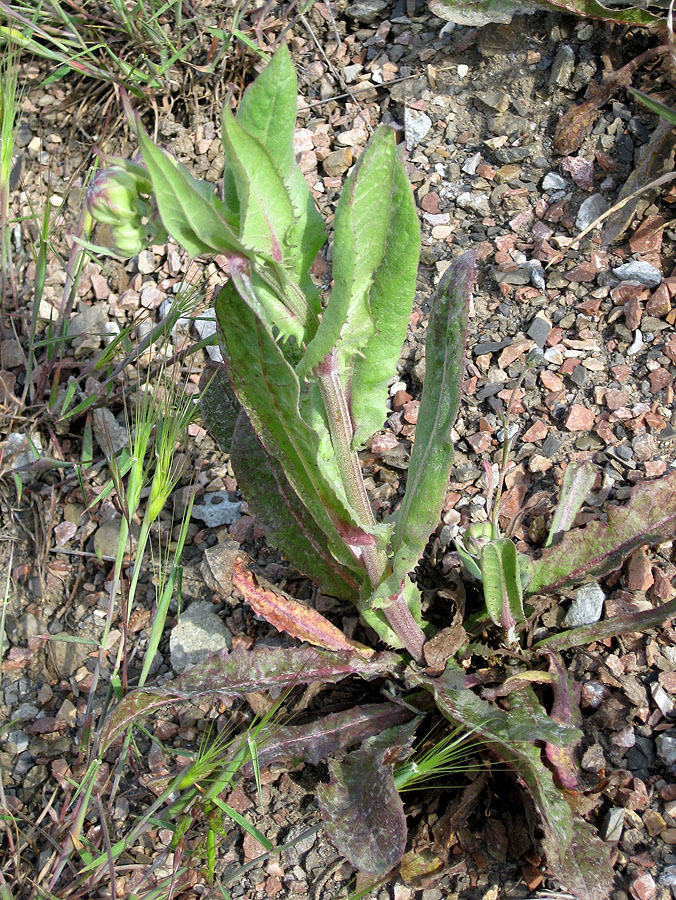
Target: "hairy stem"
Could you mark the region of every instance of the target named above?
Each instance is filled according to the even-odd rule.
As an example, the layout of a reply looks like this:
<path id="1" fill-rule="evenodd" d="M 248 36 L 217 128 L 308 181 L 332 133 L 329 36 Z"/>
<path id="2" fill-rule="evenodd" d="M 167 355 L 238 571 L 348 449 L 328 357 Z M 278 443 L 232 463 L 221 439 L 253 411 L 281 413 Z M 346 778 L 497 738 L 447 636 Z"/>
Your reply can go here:
<path id="1" fill-rule="evenodd" d="M 365 526 L 375 526 L 375 519 L 366 490 L 357 452 L 352 448 L 354 428 L 345 392 L 339 376 L 335 351 L 331 351 L 316 369 L 319 380 L 320 389 L 326 412 L 331 439 L 346 496 L 360 523 Z M 386 566 L 386 558 L 384 553 L 371 544 L 361 544 L 358 551 L 359 558 L 363 561 L 373 588 L 377 587 L 383 577 Z"/>
<path id="2" fill-rule="evenodd" d="M 423 662 L 423 647 L 426 641 L 424 633 L 414 618 L 408 606 L 402 589 L 391 605 L 382 609 L 389 624 L 403 642 L 406 648 L 417 663 Z"/>

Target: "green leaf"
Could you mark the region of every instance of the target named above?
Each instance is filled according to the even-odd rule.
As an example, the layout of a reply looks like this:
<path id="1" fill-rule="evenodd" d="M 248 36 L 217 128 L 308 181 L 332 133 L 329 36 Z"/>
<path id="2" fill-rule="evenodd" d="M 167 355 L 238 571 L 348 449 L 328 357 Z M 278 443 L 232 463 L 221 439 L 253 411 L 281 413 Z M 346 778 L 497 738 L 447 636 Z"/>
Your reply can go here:
<path id="1" fill-rule="evenodd" d="M 229 453 L 236 423 L 241 407 L 228 378 L 226 366 L 222 363 L 208 362 L 205 367 L 201 376 L 199 385 L 200 393 L 200 408 L 203 424 L 215 439 L 223 452 Z"/>
<path id="2" fill-rule="evenodd" d="M 614 846 L 602 840 L 591 825 L 576 815 L 573 818 L 573 834 L 569 845 L 564 848 L 558 843 L 557 834 L 546 828 L 543 845 L 548 865 L 557 880 L 580 900 L 607 900 L 613 888 L 614 876 L 611 855 Z"/>
<path id="3" fill-rule="evenodd" d="M 629 88 L 630 93 L 643 104 L 654 113 L 669 122 L 672 126 L 676 126 L 676 110 L 647 94 L 639 90 L 633 88 Z"/>
<path id="4" fill-rule="evenodd" d="M 220 293 L 216 303 L 217 317 L 229 358 L 229 373 L 234 389 L 248 416 L 254 429 L 268 452 L 281 466 L 290 484 L 321 530 L 333 555 L 340 560 L 343 541 L 338 526 L 346 533 L 351 528 L 358 528 L 359 523 L 347 502 L 335 461 L 327 458 L 318 466 L 320 435 L 301 416 L 298 408 L 300 389 L 298 378 L 274 339 L 235 291 L 226 289 Z"/>
<path id="5" fill-rule="evenodd" d="M 516 625 L 525 622 L 521 582 L 516 547 L 510 539 L 501 538 L 492 541 L 483 547 L 480 559 L 481 570 L 486 607 L 493 623 L 504 628 L 508 643 L 513 643 L 516 639 Z"/>
<path id="6" fill-rule="evenodd" d="M 539 559 L 533 560 L 531 580 L 527 588 L 527 594 L 542 593 L 590 575 L 604 574 L 620 566 L 625 557 L 635 548 L 672 537 L 676 523 L 676 469 L 662 478 L 640 483 L 632 489 L 629 502 L 624 507 L 609 507 L 606 522 L 596 521 L 568 532 L 557 545 L 544 549 Z"/>
<path id="7" fill-rule="evenodd" d="M 222 122 L 222 140 L 226 156 L 228 171 L 232 174 L 237 190 L 240 214 L 240 239 L 248 249 L 276 263 L 290 263 L 288 242 L 295 225 L 294 211 L 286 188 L 269 152 L 259 140 L 248 133 L 239 123 L 226 103 L 223 109 Z"/>
<path id="8" fill-rule="evenodd" d="M 339 365 L 342 377 L 355 352 L 362 352 L 376 329 L 369 307 L 369 295 L 375 274 L 383 261 L 388 233 L 383 223 L 390 223 L 395 160 L 394 136 L 389 128 L 378 129 L 355 165 L 343 189 L 336 211 L 334 225 L 333 277 L 334 285 L 320 324 L 297 370 L 300 377 L 308 375 L 336 347 L 339 351 Z"/>
<path id="9" fill-rule="evenodd" d="M 464 351 L 469 298 L 474 273 L 475 253 L 471 251 L 464 254 L 449 267 L 438 288 L 429 322 L 426 345 L 426 374 L 416 429 L 416 436 L 407 478 L 406 491 L 400 508 L 396 514 L 395 525 L 391 543 L 394 559 L 393 587 L 398 587 L 406 573 L 412 571 L 423 553 L 430 534 L 437 525 L 445 497 L 453 456 L 451 432 L 459 406 L 464 365 Z"/>
<path id="10" fill-rule="evenodd" d="M 365 571 L 355 572 L 355 560 L 345 544 L 335 547 L 340 554 L 339 561 L 332 555 L 326 536 L 291 486 L 279 462 L 267 452 L 258 439 L 245 413 L 242 410 L 234 433 L 230 453 L 231 462 L 237 483 L 258 523 L 266 529 L 266 541 L 279 549 L 283 557 L 314 582 L 325 594 L 354 600 L 360 593 L 360 578 L 365 577 Z"/>
<path id="11" fill-rule="evenodd" d="M 213 193 L 213 187 L 199 182 L 179 163 L 155 145 L 146 134 L 137 118 L 134 123 L 141 150 L 154 190 L 160 217 L 164 226 L 174 239 L 186 249 L 191 256 L 214 253 L 247 252 L 232 226 L 232 220 L 226 207 Z"/>
<path id="12" fill-rule="evenodd" d="M 549 547 L 555 538 L 570 529 L 588 493 L 594 484 L 596 476 L 596 469 L 590 462 L 586 461 L 582 463 L 571 463 L 565 471 L 557 507 L 551 523 L 549 533 L 545 547 Z"/>
<path id="13" fill-rule="evenodd" d="M 386 220 L 379 222 L 379 227 L 387 231 L 383 256 L 368 295 L 369 312 L 374 329 L 363 350 L 354 360 L 349 392 L 350 406 L 355 427 L 353 445 L 358 448 L 376 431 L 381 429 L 387 414 L 388 383 L 395 373 L 407 331 L 416 285 L 417 269 L 420 252 L 420 230 L 415 204 L 408 177 L 402 162 L 395 159 L 389 208 L 389 228 Z M 389 187 L 385 182 L 380 189 L 386 191 Z"/>
<path id="14" fill-rule="evenodd" d="M 303 284 L 302 277 L 309 270 L 326 238 L 322 217 L 317 211 L 311 191 L 295 160 L 294 133 L 297 111 L 297 79 L 287 46 L 283 45 L 244 94 L 237 113 L 237 121 L 268 150 L 285 185 L 294 209 L 298 242 L 298 257 L 294 267 L 301 278 L 301 284 L 305 289 L 309 283 Z M 232 174 L 226 167 L 225 180 L 225 195 L 234 205 L 237 201 L 236 190 Z"/>

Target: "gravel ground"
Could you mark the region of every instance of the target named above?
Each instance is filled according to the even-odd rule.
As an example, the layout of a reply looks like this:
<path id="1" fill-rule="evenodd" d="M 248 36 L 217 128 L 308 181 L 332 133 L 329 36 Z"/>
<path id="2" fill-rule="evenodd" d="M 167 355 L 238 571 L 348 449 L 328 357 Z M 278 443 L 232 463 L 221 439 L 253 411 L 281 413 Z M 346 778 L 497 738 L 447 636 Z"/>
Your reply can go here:
<path id="1" fill-rule="evenodd" d="M 330 11 L 320 2 L 290 31 L 290 46 L 301 76 L 297 157 L 323 214 L 330 218 L 346 174 L 378 122 L 391 125 L 399 135 L 422 221 L 423 241 L 418 293 L 385 427 L 363 456 L 368 488 L 379 514 L 387 514 L 402 493 L 424 375 L 424 340 L 431 290 L 455 254 L 473 245 L 480 259 L 471 313 L 464 398 L 457 424 L 456 461 L 442 516 L 420 574 L 429 590 L 456 590 L 460 566 L 452 540 L 467 523 L 485 518 L 485 462 L 498 463 L 504 438 L 502 416 L 531 347 L 542 348 L 546 365 L 527 374 L 515 398 L 512 423 L 518 434 L 501 517 L 523 550 L 538 547 L 567 462 L 590 459 L 599 467 L 593 502 L 579 521 L 596 519 L 603 503 L 624 501 L 637 481 L 662 475 L 675 467 L 676 283 L 672 222 L 676 191 L 642 197 L 624 238 L 605 248 L 596 230 L 571 249 L 571 239 L 613 204 L 656 127 L 656 118 L 619 91 L 608 99 L 578 151 L 564 155 L 556 151 L 553 132 L 560 116 L 604 70 L 616 69 L 650 45 L 651 38 L 552 14 L 515 18 L 511 25 L 447 29 L 418 2 L 379 5 L 359 0 Z M 43 470 L 27 478 L 23 500 L 17 504 L 11 477 L 4 478 L 1 557 L 16 586 L 8 605 L 0 703 L 0 766 L 9 809 L 30 823 L 48 806 L 56 818 L 68 793 L 67 778 L 84 774 L 77 744 L 96 656 L 94 645 L 43 639 L 43 635 L 74 634 L 97 642 L 103 631 L 111 566 L 119 530 L 119 512 L 109 499 L 87 512 L 76 479 Z M 579 755 L 585 783 L 579 806 L 617 847 L 615 900 L 665 900 L 676 893 L 676 730 L 676 641 L 672 627 L 598 643 L 567 658 L 582 687 L 585 738 Z M 206 648 L 278 640 L 234 597 L 220 596 L 203 573 L 204 552 L 233 538 L 252 554 L 267 577 L 304 599 L 309 586 L 267 547 L 227 463 L 200 425 L 193 425 L 185 462 L 198 481 L 198 506 L 190 526 L 183 581 L 184 618 L 161 645 L 151 676 L 164 681 Z M 553 896 L 528 816 L 511 781 L 496 772 L 472 818 L 451 839 L 448 873 L 422 883 L 395 879 L 373 892 L 379 900 L 469 900 Z M 135 322 L 141 337 L 161 315 L 186 274 L 208 294 L 224 279 L 222 259 L 197 268 L 171 243 L 144 252 L 129 263 L 87 262 L 79 283 L 59 392 L 121 328 Z M 79 215 L 84 168 L 97 124 L 66 117 L 69 83 L 40 84 L 45 73 L 33 62 L 22 69 L 27 85 L 17 143 L 23 166 L 10 202 L 17 217 L 40 208 L 49 187 L 56 251 L 67 254 L 67 237 Z M 570 616 L 643 609 L 673 597 L 676 559 L 671 541 L 633 553 L 624 568 L 579 598 L 573 590 L 543 618 L 551 626 Z M 321 836 L 313 836 L 251 870 L 229 890 L 234 898 L 338 897 L 353 874 Z M 237 787 L 227 800 L 276 843 L 289 840 L 317 821 L 310 770 L 264 772 L 261 808 L 251 782 Z M 158 135 L 198 177 L 218 181 L 224 165 L 216 123 L 227 83 L 211 92 L 202 84 L 199 105 L 188 109 L 178 96 L 157 111 Z M 0 344 L 0 373 L 6 432 L 29 433 L 34 411 L 22 412 L 24 334 L 19 324 Z M 110 815 L 116 829 L 148 801 L 148 784 L 171 769 L 171 759 L 141 741 L 141 754 Z M 195 747 L 217 709 L 161 712 L 148 726 L 170 747 Z M 37 448 L 44 457 L 80 460 L 85 417 L 60 422 L 42 417 Z M 440 837 L 435 830 L 449 801 L 446 793 L 413 805 L 411 846 L 421 855 Z M 20 288 L 17 311 L 30 309 L 35 265 L 29 259 L 30 222 L 13 232 Z M 230 825 L 217 859 L 217 873 L 255 858 L 262 847 Z M 91 417 L 95 443 L 127 440 L 122 406 L 114 400 Z M 40 328 L 60 304 L 65 280 L 63 262 L 54 256 L 48 264 Z M 153 592 L 150 580 L 132 619 L 135 659 L 140 660 L 148 640 Z M 208 314 L 178 323 L 166 353 L 177 353 L 211 328 Z M 36 874 L 50 861 L 54 849 L 38 830 L 25 854 Z M 5 475 L 31 450 L 12 437 L 2 458 Z M 168 838 L 155 829 L 135 859 L 148 865 Z M 181 364 L 195 391 L 204 360 L 192 355 Z M 87 472 L 89 500 L 107 481 L 103 471 Z M 347 694 L 335 689 L 322 693 L 323 710 L 346 701 Z M 314 273 L 326 283 L 331 260 L 320 257 Z M 84 391 L 94 393 L 101 375 L 91 372 Z M 114 627 L 107 650 L 115 654 L 121 631 Z M 667 169 L 673 166 L 673 145 L 664 145 Z M 322 597 L 323 613 L 343 613 Z M 187 476 L 175 503 L 185 503 Z M 180 896 L 206 896 L 195 887 Z M 157 360 L 142 356 L 144 372 Z M 170 535 L 169 513 L 160 526 Z M 108 147 L 126 155 L 132 146 Z"/>

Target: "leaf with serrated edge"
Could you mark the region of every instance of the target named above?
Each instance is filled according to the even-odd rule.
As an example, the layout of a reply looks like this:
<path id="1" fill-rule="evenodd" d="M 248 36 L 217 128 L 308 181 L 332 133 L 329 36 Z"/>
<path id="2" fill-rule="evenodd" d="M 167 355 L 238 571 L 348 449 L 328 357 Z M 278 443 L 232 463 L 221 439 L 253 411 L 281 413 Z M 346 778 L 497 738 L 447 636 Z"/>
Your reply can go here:
<path id="1" fill-rule="evenodd" d="M 549 547 L 555 538 L 571 528 L 578 513 L 596 479 L 596 469 L 590 462 L 586 461 L 582 463 L 572 463 L 567 466 L 564 475 L 558 503 L 550 527 L 545 547 Z"/>
<path id="2" fill-rule="evenodd" d="M 175 680 L 170 687 L 132 691 L 116 706 L 105 724 L 101 745 L 103 753 L 116 738 L 138 719 L 161 707 L 211 694 L 234 696 L 297 684 L 336 682 L 352 675 L 358 675 L 367 679 L 382 675 L 395 673 L 401 666 L 400 656 L 389 652 L 377 653 L 369 659 L 353 651 L 331 651 L 302 646 L 298 647 L 261 647 L 250 650 L 240 647 L 229 652 L 221 651 L 211 655 Z"/>
<path id="3" fill-rule="evenodd" d="M 355 650 L 365 656 L 371 656 L 375 651 L 364 645 L 348 638 L 322 615 L 314 609 L 294 599 L 279 588 L 273 588 L 260 577 L 254 576 L 242 559 L 237 559 L 234 564 L 232 576 L 232 585 L 238 589 L 254 612 L 262 617 L 279 631 L 285 632 L 296 638 L 328 650 Z"/>
<path id="4" fill-rule="evenodd" d="M 292 760 L 302 760 L 312 765 L 316 765 L 327 757 L 376 735 L 388 728 L 411 719 L 411 711 L 392 702 L 357 706 L 342 712 L 332 714 L 300 726 L 271 726 L 260 734 L 257 740 L 259 764 L 261 768 L 283 761 Z"/>
<path id="5" fill-rule="evenodd" d="M 404 577 L 414 569 L 423 553 L 430 534 L 436 527 L 444 501 L 453 458 L 453 443 L 451 432 L 459 406 L 464 365 L 464 350 L 470 292 L 474 273 L 476 254 L 471 250 L 453 262 L 439 284 L 430 317 L 426 342 L 426 374 L 416 428 L 416 438 L 408 471 L 405 495 L 396 516 L 391 543 L 393 555 L 393 574 L 378 592 L 372 602 L 387 605 L 389 597 L 399 590 Z"/>
<path id="6" fill-rule="evenodd" d="M 226 367 L 222 363 L 208 362 L 205 367 L 200 378 L 200 409 L 202 420 L 205 426 L 218 443 L 222 451 L 229 453 L 236 422 L 241 408 L 229 380 Z"/>
<path id="7" fill-rule="evenodd" d="M 291 486 L 282 468 L 275 458 L 268 454 L 256 435 L 245 412 L 241 411 L 234 433 L 230 450 L 230 460 L 238 485 L 258 523 L 265 528 L 267 542 L 279 549 L 283 557 L 320 587 L 324 594 L 353 600 L 359 595 L 361 582 L 366 576 L 365 571 L 359 569 L 353 556 L 344 543 L 336 545 L 342 559 L 337 560 L 331 552 L 325 535 Z"/>
<path id="8" fill-rule="evenodd" d="M 362 351 L 367 341 L 374 334 L 375 326 L 369 310 L 368 297 L 375 273 L 382 263 L 388 231 L 381 224 L 390 220 L 391 190 L 395 164 L 395 150 L 393 133 L 389 128 L 383 127 L 377 130 L 355 165 L 342 191 L 334 219 L 333 288 L 319 327 L 297 369 L 300 377 L 306 376 L 335 348 L 339 349 L 341 363 L 353 353 Z"/>
<path id="9" fill-rule="evenodd" d="M 382 876 L 399 863 L 405 851 L 407 835 L 406 818 L 401 797 L 395 786 L 393 771 L 392 739 L 396 739 L 396 729 L 387 729 L 387 740 L 381 741 L 376 737 L 366 741 L 360 749 L 349 754 L 342 760 L 329 760 L 330 783 L 317 786 L 317 797 L 326 832 L 334 845 L 360 872 Z M 410 730 L 404 725 L 405 738 L 410 738 Z"/>
<path id="10" fill-rule="evenodd" d="M 295 268 L 301 278 L 308 272 L 326 238 L 323 221 L 315 206 L 311 191 L 295 160 L 294 133 L 297 111 L 297 76 L 287 47 L 284 43 L 271 60 L 245 92 L 236 114 L 237 122 L 251 135 L 259 140 L 269 152 L 286 187 L 293 206 L 296 220 L 294 235 L 299 241 L 298 256 Z M 225 168 L 225 197 L 237 208 L 237 199 L 234 178 Z M 307 288 L 310 283 L 308 278 L 302 285 Z"/>
<path id="11" fill-rule="evenodd" d="M 199 182 L 182 166 L 153 144 L 141 126 L 140 121 L 136 118 L 136 131 L 140 147 L 153 187 L 162 223 L 171 236 L 186 249 L 191 256 L 216 253 L 247 252 L 233 229 L 226 220 L 227 211 L 214 195 L 213 200 L 205 195 L 205 184 Z"/>
<path id="12" fill-rule="evenodd" d="M 676 469 L 662 478 L 640 483 L 632 489 L 629 502 L 621 507 L 610 507 L 607 511 L 607 522 L 595 521 L 567 533 L 558 544 L 544 550 L 540 558 L 533 561 L 532 577 L 527 589 L 528 594 L 549 591 L 589 575 L 604 574 L 620 566 L 625 557 L 635 548 L 672 537 L 676 523 Z"/>
<path id="13" fill-rule="evenodd" d="M 513 643 L 516 638 L 516 625 L 525 622 L 522 597 L 522 591 L 516 547 L 510 539 L 500 538 L 490 542 L 482 548 L 480 562 L 484 594 L 487 609 L 492 621 L 503 628 L 508 642 Z"/>
<path id="14" fill-rule="evenodd" d="M 355 429 L 353 445 L 359 447 L 381 427 L 387 414 L 388 384 L 395 372 L 407 331 L 415 291 L 418 261 L 420 253 L 420 228 L 409 180 L 402 162 L 396 159 L 391 187 L 390 214 L 383 256 L 375 275 L 367 298 L 374 325 L 374 331 L 360 355 L 354 357 L 349 389 L 349 402 Z M 382 220 L 378 226 L 385 230 L 387 222 Z"/>

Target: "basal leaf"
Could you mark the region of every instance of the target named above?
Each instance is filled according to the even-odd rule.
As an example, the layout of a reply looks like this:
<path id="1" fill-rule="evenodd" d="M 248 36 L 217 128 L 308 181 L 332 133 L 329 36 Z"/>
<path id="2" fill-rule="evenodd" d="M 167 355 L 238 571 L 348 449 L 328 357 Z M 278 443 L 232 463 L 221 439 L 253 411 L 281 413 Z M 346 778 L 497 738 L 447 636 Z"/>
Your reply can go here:
<path id="1" fill-rule="evenodd" d="M 673 535 L 676 524 L 676 469 L 662 478 L 640 483 L 632 489 L 629 502 L 621 507 L 609 507 L 607 513 L 607 522 L 596 521 L 567 533 L 557 545 L 545 549 L 539 559 L 533 560 L 532 577 L 527 589 L 528 594 L 548 591 L 592 574 L 599 575 L 619 567 L 626 556 L 636 547 L 657 542 Z"/>
<path id="2" fill-rule="evenodd" d="M 167 231 L 193 256 L 216 253 L 247 252 L 233 227 L 227 208 L 212 194 L 211 198 L 206 194 L 210 187 L 198 182 L 184 167 L 162 150 L 154 145 L 141 126 L 140 121 L 136 118 L 136 131 L 144 161 L 151 179 L 161 220 Z"/>
<path id="3" fill-rule="evenodd" d="M 278 548 L 284 557 L 319 586 L 324 594 L 354 600 L 360 594 L 360 580 L 365 577 L 365 571 L 359 570 L 352 554 L 344 544 L 334 544 L 336 551 L 342 555 L 339 561 L 333 556 L 326 536 L 291 486 L 278 461 L 267 452 L 258 439 L 243 410 L 236 425 L 230 451 L 230 459 L 237 482 L 259 524 L 265 528 L 267 542 Z"/>
<path id="4" fill-rule="evenodd" d="M 186 672 L 165 688 L 131 691 L 113 710 L 105 725 L 101 742 L 102 752 L 135 721 L 161 707 L 211 694 L 238 695 L 296 684 L 306 684 L 312 682 L 335 682 L 355 674 L 367 679 L 396 672 L 401 666 L 401 659 L 394 653 L 377 653 L 368 659 L 354 651 L 329 651 L 302 646 L 297 648 L 263 647 L 248 650 L 242 647 L 213 654 Z"/>
<path id="5" fill-rule="evenodd" d="M 346 637 L 340 630 L 314 609 L 294 599 L 282 590 L 267 583 L 260 577 L 254 575 L 241 559 L 236 559 L 233 569 L 232 583 L 238 589 L 254 612 L 264 618 L 279 631 L 285 632 L 298 639 L 329 650 L 354 650 L 367 657 L 372 656 L 374 651 L 362 644 Z"/>
<path id="6" fill-rule="evenodd" d="M 295 160 L 294 134 L 297 112 L 297 79 L 287 46 L 283 45 L 244 94 L 236 116 L 238 123 L 250 134 L 263 144 L 270 154 L 284 183 L 293 206 L 296 222 L 295 235 L 298 242 L 297 259 L 294 268 L 301 278 L 309 270 L 326 238 L 322 217 L 316 209 L 311 191 Z M 225 184 L 225 196 L 236 204 L 237 200 L 234 178 L 226 167 Z"/>
<path id="7" fill-rule="evenodd" d="M 409 180 L 402 162 L 397 159 L 394 166 L 391 188 L 389 228 L 386 221 L 379 222 L 379 227 L 387 230 L 383 257 L 374 277 L 368 296 L 369 309 L 374 325 L 374 331 L 360 355 L 355 358 L 349 389 L 350 407 L 355 428 L 354 446 L 359 447 L 381 427 L 387 414 L 387 385 L 396 371 L 396 367 L 406 335 L 415 291 L 418 261 L 420 252 L 420 228 Z M 383 191 L 389 186 L 384 184 Z"/>
<path id="8" fill-rule="evenodd" d="M 241 408 L 228 378 L 226 366 L 221 363 L 208 362 L 205 367 L 201 376 L 199 385 L 200 393 L 200 408 L 202 420 L 205 426 L 218 443 L 222 451 L 229 453 L 237 419 Z"/>
<path id="9" fill-rule="evenodd" d="M 568 649 L 572 647 L 586 645 L 592 642 L 627 633 L 641 633 L 651 628 L 657 627 L 676 615 L 676 598 L 655 608 L 622 615 L 617 615 L 603 621 L 570 629 L 543 639 L 533 646 L 537 649 L 546 648 L 558 651 Z"/>
<path id="10" fill-rule="evenodd" d="M 459 406 L 464 365 L 464 351 L 469 299 L 474 272 L 476 254 L 470 250 L 449 266 L 439 286 L 431 312 L 426 341 L 426 375 L 417 421 L 415 441 L 407 477 L 406 491 L 400 508 L 397 512 L 391 544 L 394 555 L 394 582 L 396 587 L 407 573 L 413 570 L 423 553 L 430 534 L 437 525 L 445 494 L 453 459 L 453 443 L 451 432 Z"/>
<path id="11" fill-rule="evenodd" d="M 383 262 L 388 232 L 382 224 L 390 222 L 395 159 L 394 137 L 390 129 L 383 127 L 378 129 L 355 165 L 341 193 L 334 220 L 333 288 L 319 327 L 297 369 L 299 376 L 306 376 L 336 348 L 340 350 L 341 371 L 353 352 L 361 352 L 376 329 L 370 312 L 368 299 L 375 274 Z"/>
<path id="12" fill-rule="evenodd" d="M 555 538 L 570 529 L 588 493 L 594 484 L 596 476 L 596 469 L 590 462 L 586 461 L 582 463 L 571 463 L 566 469 L 564 475 L 558 503 L 553 517 L 545 546 L 549 547 Z"/>
<path id="13" fill-rule="evenodd" d="M 490 542 L 482 548 L 480 562 L 484 594 L 487 609 L 492 621 L 503 628 L 508 642 L 513 643 L 516 639 L 516 625 L 525 622 L 525 616 L 523 608 L 522 589 L 516 547 L 510 539 L 500 538 Z"/>
<path id="14" fill-rule="evenodd" d="M 408 709 L 394 703 L 381 703 L 358 706 L 299 726 L 272 726 L 260 734 L 258 755 L 260 768 L 285 760 L 302 760 L 315 766 L 330 755 L 335 754 L 378 734 L 386 729 L 409 720 L 412 714 Z"/>
<path id="15" fill-rule="evenodd" d="M 317 795 L 325 829 L 333 844 L 360 872 L 379 876 L 384 875 L 400 862 L 405 850 L 407 835 L 406 818 L 401 797 L 394 784 L 392 755 L 388 747 L 366 742 L 362 748 L 349 754 L 342 760 L 329 760 L 330 783 L 318 785 Z"/>
<path id="16" fill-rule="evenodd" d="M 611 895 L 614 879 L 611 857 L 612 845 L 600 839 L 594 827 L 574 814 L 573 821 L 573 837 L 567 848 L 560 847 L 555 834 L 546 829 L 543 843 L 548 865 L 554 876 L 563 886 L 581 900 L 606 900 Z"/>
<path id="17" fill-rule="evenodd" d="M 556 675 L 556 680 L 552 684 L 552 689 L 554 700 L 550 714 L 553 719 L 563 724 L 573 725 L 579 728 L 583 722 L 577 698 L 573 695 L 573 681 L 562 659 L 559 654 L 550 650 L 542 650 L 543 654 L 548 658 L 550 672 Z M 547 757 L 556 770 L 560 783 L 569 790 L 578 789 L 579 781 L 578 769 L 574 759 L 572 746 L 560 747 L 548 741 L 545 746 L 545 750 Z"/>

